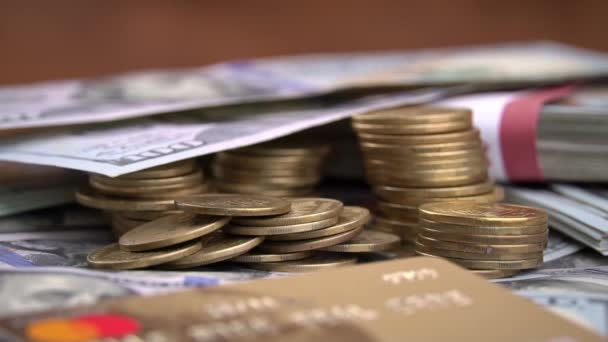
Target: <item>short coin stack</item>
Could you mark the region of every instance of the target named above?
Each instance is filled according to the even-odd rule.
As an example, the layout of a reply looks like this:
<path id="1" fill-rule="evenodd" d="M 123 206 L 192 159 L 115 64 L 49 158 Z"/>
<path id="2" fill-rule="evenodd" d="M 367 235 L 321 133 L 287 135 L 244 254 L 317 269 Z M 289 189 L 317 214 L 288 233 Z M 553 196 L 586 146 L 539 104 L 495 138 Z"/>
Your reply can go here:
<path id="1" fill-rule="evenodd" d="M 83 205 L 104 210 L 109 214 L 114 232 L 117 237 L 138 226 L 150 221 L 169 214 L 179 213 L 175 209 L 173 200 L 180 197 L 208 192 L 208 186 L 205 182 L 203 172 L 195 160 L 191 159 L 139 171 L 114 178 L 92 173 L 89 177 L 89 186 L 80 189 L 76 195 L 78 202 Z"/>
<path id="2" fill-rule="evenodd" d="M 520 270 L 537 267 L 543 263 L 543 252 L 547 244 L 548 234 L 547 213 L 540 209 L 516 205 L 499 203 L 493 204 L 481 204 L 463 201 L 451 201 L 425 204 L 419 207 L 419 233 L 416 240 L 415 250 L 417 254 L 443 257 L 464 267 L 475 270 L 481 275 L 491 278 L 512 276 Z"/>
<path id="3" fill-rule="evenodd" d="M 478 131 L 472 127 L 472 118 L 470 110 L 453 108 L 421 107 L 402 107 L 353 116 L 353 127 L 356 131 L 363 155 L 368 181 L 373 187 L 374 192 L 380 199 L 377 204 L 379 215 L 374 225 L 374 229 L 399 234 L 407 244 L 412 244 L 417 232 L 417 207 L 425 203 L 459 199 L 476 201 L 482 203 L 492 203 L 503 199 L 503 191 L 488 180 L 486 161 Z"/>
<path id="4" fill-rule="evenodd" d="M 236 258 L 233 261 L 242 263 L 251 268 L 279 272 L 298 272 L 355 263 L 357 253 L 385 250 L 399 245 L 400 239 L 395 235 L 364 230 L 364 225 L 368 222 L 370 215 L 367 209 L 354 206 L 344 206 L 338 200 L 319 198 L 297 198 L 291 200 L 292 210 L 287 214 L 269 217 L 251 218 L 235 218 L 225 230 L 231 234 L 249 236 L 264 236 L 266 240 L 251 252 Z"/>
<path id="5" fill-rule="evenodd" d="M 215 179 L 215 184 L 220 192 L 227 193 L 252 194 L 262 193 L 269 196 L 290 197 L 310 195 L 321 179 L 323 162 L 329 151 L 328 146 L 313 144 L 301 144 L 290 142 L 277 141 L 218 153 L 213 162 L 212 169 Z"/>
<path id="6" fill-rule="evenodd" d="M 175 201 L 174 208 L 183 212 L 162 217 L 134 228 L 121 236 L 118 243 L 111 244 L 90 254 L 88 258 L 89 264 L 94 267 L 116 269 L 131 269 L 155 266 L 161 269 L 181 269 L 202 266 L 226 260 L 238 262 L 257 268 L 275 271 L 296 272 L 332 267 L 355 263 L 357 259 L 344 253 L 331 253 L 335 250 L 341 252 L 358 252 L 393 247 L 400 238 L 386 234 L 382 236 L 362 234 L 362 227 L 370 217 L 366 209 L 354 207 L 343 207 L 341 202 L 332 199 L 314 198 L 297 198 L 289 200 L 266 196 L 226 194 L 203 194 L 180 198 Z M 327 251 L 318 253 L 311 251 L 323 249 Z M 248 225 L 237 225 L 237 221 Z"/>

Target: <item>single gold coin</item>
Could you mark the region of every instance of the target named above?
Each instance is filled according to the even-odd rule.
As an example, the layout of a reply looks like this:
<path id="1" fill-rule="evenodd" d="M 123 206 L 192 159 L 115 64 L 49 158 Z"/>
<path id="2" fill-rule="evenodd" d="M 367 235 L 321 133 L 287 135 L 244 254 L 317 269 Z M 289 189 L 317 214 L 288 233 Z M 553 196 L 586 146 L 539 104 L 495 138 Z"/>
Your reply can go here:
<path id="1" fill-rule="evenodd" d="M 266 241 L 283 241 L 304 240 L 324 237 L 338 234 L 362 227 L 369 221 L 371 215 L 367 209 L 361 207 L 351 206 L 345 206 L 340 213 L 337 223 L 326 228 L 303 232 L 268 236 Z"/>
<path id="2" fill-rule="evenodd" d="M 486 181 L 484 182 L 462 186 L 438 188 L 417 188 L 382 186 L 373 187 L 374 192 L 381 198 L 387 201 L 395 203 L 403 203 L 399 200 L 408 199 L 413 197 L 422 198 L 436 198 L 451 197 L 470 196 L 484 194 L 491 192 L 494 188 L 494 183 L 490 181 Z"/>
<path id="3" fill-rule="evenodd" d="M 394 144 L 413 145 L 442 143 L 477 140 L 480 139 L 479 130 L 474 129 L 467 130 L 449 133 L 439 134 L 406 135 L 392 135 L 380 134 L 358 133 L 357 138 L 363 142 L 370 142 L 384 144 Z"/>
<path id="4" fill-rule="evenodd" d="M 419 162 L 434 160 L 445 160 L 447 161 L 463 159 L 471 159 L 473 158 L 480 159 L 484 157 L 484 150 L 480 147 L 474 148 L 453 151 L 437 152 L 420 152 L 405 154 L 398 154 L 371 152 L 369 150 L 363 149 L 361 151 L 363 155 L 366 159 L 378 159 L 390 161 L 394 163 L 399 163 L 406 164 L 410 163 L 415 164 Z"/>
<path id="5" fill-rule="evenodd" d="M 255 269 L 273 272 L 307 272 L 355 264 L 357 261 L 356 257 L 330 253 L 315 253 L 312 257 L 295 261 L 275 262 L 253 263 L 248 263 L 247 267 Z"/>
<path id="6" fill-rule="evenodd" d="M 383 175 L 380 176 L 374 175 L 367 176 L 371 184 L 384 185 L 400 187 L 446 187 L 463 186 L 478 183 L 487 180 L 487 174 L 486 169 L 477 173 L 466 173 L 461 175 L 440 177 L 439 176 L 427 177 L 423 177 L 416 179 L 410 178 L 394 177 Z"/>
<path id="7" fill-rule="evenodd" d="M 547 223 L 535 225 L 525 226 L 498 227 L 492 226 L 491 227 L 485 226 L 462 225 L 432 221 L 419 217 L 418 223 L 421 229 L 426 229 L 459 234 L 482 235 L 513 236 L 517 236 L 543 233 L 547 231 L 548 227 Z"/>
<path id="8" fill-rule="evenodd" d="M 323 159 L 310 159 L 297 162 L 287 162 L 277 161 L 259 160 L 254 157 L 250 158 L 256 160 L 256 162 L 247 161 L 236 158 L 216 158 L 213 163 L 220 166 L 224 170 L 229 169 L 240 172 L 262 172 L 267 174 L 282 175 L 288 175 L 299 174 L 302 172 L 320 172 L 323 163 Z"/>
<path id="9" fill-rule="evenodd" d="M 143 192 L 134 194 L 130 197 L 136 198 L 147 199 L 176 199 L 189 196 L 206 193 L 210 192 L 210 186 L 207 184 L 198 184 L 192 186 L 180 189 L 159 191 L 149 192 Z"/>
<path id="10" fill-rule="evenodd" d="M 272 226 L 289 225 L 313 222 L 327 219 L 338 216 L 342 210 L 343 206 L 342 202 L 333 199 L 321 198 L 294 198 L 288 200 L 291 204 L 291 211 L 285 214 L 275 216 L 261 217 L 237 217 L 232 222 L 240 225 L 257 226 L 267 227 Z"/>
<path id="11" fill-rule="evenodd" d="M 471 118 L 466 120 L 462 120 L 449 122 L 427 123 L 417 123 L 385 124 L 378 124 L 353 122 L 353 128 L 359 133 L 384 134 L 429 134 L 446 133 L 471 129 L 473 126 Z"/>
<path id="12" fill-rule="evenodd" d="M 342 233 L 325 237 L 305 240 L 293 241 L 266 241 L 256 249 L 261 252 L 274 253 L 286 253 L 316 250 L 325 247 L 332 246 L 351 239 L 357 236 L 363 231 L 363 226 L 355 229 Z"/>
<path id="13" fill-rule="evenodd" d="M 402 107 L 383 109 L 353 116 L 352 121 L 356 123 L 366 123 L 375 124 L 394 125 L 414 123 L 427 123 L 431 124 L 458 121 L 470 121 L 472 118 L 472 113 L 470 109 L 462 108 L 432 107 L 434 106 L 410 106 L 406 107 Z"/>
<path id="14" fill-rule="evenodd" d="M 412 221 L 416 222 L 418 215 L 417 207 L 412 206 L 408 206 L 387 202 L 382 201 L 378 200 L 377 203 L 377 208 L 379 213 L 383 216 L 391 220 L 400 221 Z"/>
<path id="15" fill-rule="evenodd" d="M 268 226 L 264 227 L 260 226 L 243 226 L 235 224 L 231 224 L 223 228 L 225 232 L 236 235 L 259 236 L 270 236 L 296 233 L 313 231 L 316 230 L 321 229 L 335 225 L 338 221 L 338 216 L 330 217 L 330 218 L 318 221 L 298 224 L 278 226 Z"/>
<path id="16" fill-rule="evenodd" d="M 210 234 L 203 236 L 200 240 L 202 247 L 199 251 L 181 259 L 163 264 L 161 268 L 170 269 L 180 269 L 196 267 L 213 263 L 230 259 L 246 253 L 264 241 L 264 237 L 247 237 L 231 236 L 217 231 Z"/>
<path id="17" fill-rule="evenodd" d="M 500 261 L 480 260 L 471 260 L 447 257 L 441 257 L 459 265 L 463 267 L 479 270 L 513 270 L 530 269 L 542 265 L 544 259 L 540 258 L 521 260 Z M 416 250 L 416 254 L 425 256 L 438 257 L 435 255 L 426 253 Z"/>
<path id="18" fill-rule="evenodd" d="M 479 244 L 502 245 L 534 244 L 541 243 L 546 243 L 548 239 L 548 229 L 543 232 L 534 234 L 501 235 L 484 235 L 465 233 L 456 233 L 447 231 L 430 229 L 429 228 L 421 227 L 419 233 L 421 237 L 430 238 L 438 240 L 454 242 L 461 242 Z"/>
<path id="19" fill-rule="evenodd" d="M 487 170 L 487 161 L 485 156 L 472 156 L 474 157 L 446 160 L 434 160 L 410 162 L 405 164 L 401 162 L 395 162 L 394 160 L 386 159 L 368 158 L 364 160 L 364 166 L 366 171 L 372 173 L 384 173 L 394 175 L 410 174 L 414 177 L 418 176 L 441 175 L 449 175 L 455 172 L 461 172 L 462 168 L 476 171 L 483 170 Z"/>
<path id="20" fill-rule="evenodd" d="M 430 248 L 436 248 L 462 252 L 465 253 L 491 255 L 514 254 L 520 254 L 542 252 L 545 248 L 546 241 L 530 244 L 508 245 L 495 245 L 474 243 L 452 242 L 439 240 L 426 237 L 419 235 L 416 241 Z"/>
<path id="21" fill-rule="evenodd" d="M 320 182 L 320 175 L 316 175 L 312 177 L 266 177 L 260 176 L 247 178 L 241 177 L 219 176 L 215 178 L 224 183 L 236 186 L 240 185 L 245 186 L 249 184 L 254 184 L 260 186 L 296 187 L 313 186 Z"/>
<path id="22" fill-rule="evenodd" d="M 281 186 L 298 187 L 316 185 L 321 179 L 321 174 L 317 174 L 310 177 L 280 177 L 276 176 L 268 177 L 258 175 L 251 177 L 229 175 L 219 176 L 215 177 L 221 182 L 228 183 L 253 184 L 264 186 Z"/>
<path id="23" fill-rule="evenodd" d="M 148 221 L 157 219 L 165 216 L 184 213 L 183 211 L 173 210 L 167 210 L 165 211 L 115 211 L 115 213 L 125 218 L 139 220 Z"/>
<path id="24" fill-rule="evenodd" d="M 145 220 L 135 219 L 128 218 L 117 214 L 111 214 L 110 216 L 110 220 L 112 224 L 121 228 L 121 230 L 130 230 L 143 224 L 149 222 Z"/>
<path id="25" fill-rule="evenodd" d="M 252 167 L 253 165 L 262 166 L 265 168 L 272 168 L 271 165 L 276 164 L 286 167 L 318 167 L 323 160 L 323 156 L 299 156 L 295 155 L 289 156 L 255 156 L 234 154 L 230 153 L 221 152 L 216 155 L 216 161 L 217 161 L 226 165 L 246 165 L 246 167 Z"/>
<path id="26" fill-rule="evenodd" d="M 314 157 L 327 155 L 330 150 L 329 146 L 312 143 L 295 142 L 287 141 L 271 141 L 271 142 L 259 144 L 238 149 L 228 152 L 236 152 L 240 154 L 271 156 L 309 156 Z"/>
<path id="27" fill-rule="evenodd" d="M 459 251 L 437 248 L 432 247 L 421 244 L 416 240 L 415 249 L 416 251 L 439 256 L 451 258 L 455 258 L 467 260 L 492 261 L 501 261 L 524 260 L 540 258 L 541 260 L 543 257 L 543 252 L 525 253 L 498 254 L 490 255 L 475 253 L 470 253 Z"/>
<path id="28" fill-rule="evenodd" d="M 435 198 L 415 197 L 405 198 L 404 196 L 399 198 L 399 203 L 408 206 L 419 206 L 426 203 L 442 202 L 461 201 L 473 201 L 471 202 L 486 204 L 499 202 L 504 200 L 505 195 L 504 190 L 501 186 L 496 186 L 492 192 L 487 193 L 478 195 L 457 197 L 445 197 L 443 198 L 439 197 Z"/>
<path id="29" fill-rule="evenodd" d="M 211 165 L 213 173 L 216 177 L 222 177 L 228 179 L 249 179 L 259 177 L 285 177 L 292 178 L 290 177 L 300 178 L 298 177 L 306 178 L 319 177 L 321 173 L 321 169 L 317 168 L 244 168 L 241 164 L 238 168 L 233 165 L 224 165 L 220 162 L 216 162 Z"/>
<path id="30" fill-rule="evenodd" d="M 162 185 L 132 187 L 119 185 L 110 185 L 96 181 L 93 177 L 89 181 L 90 186 L 102 193 L 110 195 L 133 197 L 156 196 L 160 193 L 171 192 L 189 191 L 192 187 L 201 185 L 201 179 L 195 180 L 191 183 Z"/>
<path id="31" fill-rule="evenodd" d="M 252 252 L 249 252 L 231 259 L 231 261 L 235 262 L 244 263 L 252 263 L 275 262 L 280 262 L 298 260 L 304 259 L 312 256 L 314 252 L 310 251 L 303 251 L 305 252 L 300 252 L 277 254 L 268 254 Z"/>
<path id="32" fill-rule="evenodd" d="M 407 222 L 391 220 L 385 218 L 379 217 L 375 217 L 374 221 L 370 228 L 370 229 L 379 231 L 394 234 L 400 237 L 404 241 L 414 241 L 417 236 L 418 232 L 418 226 L 417 222 Z"/>
<path id="33" fill-rule="evenodd" d="M 173 163 L 162 165 L 139 171 L 119 176 L 116 178 L 125 179 L 154 179 L 159 178 L 174 177 L 184 175 L 189 173 L 195 170 L 197 166 L 194 159 L 189 159 L 181 161 Z"/>
<path id="34" fill-rule="evenodd" d="M 386 144 L 366 142 L 360 142 L 360 148 L 370 153 L 387 154 L 392 154 L 408 156 L 419 153 L 445 152 L 466 150 L 471 149 L 478 149 L 482 148 L 481 140 L 468 140 L 470 141 L 451 142 L 428 144 L 413 145 L 393 144 Z"/>
<path id="35" fill-rule="evenodd" d="M 520 270 L 470 270 L 471 272 L 475 274 L 483 277 L 487 279 L 495 279 L 512 277 L 518 274 Z"/>
<path id="36" fill-rule="evenodd" d="M 267 196 L 255 195 L 217 194 L 202 194 L 193 196 L 185 197 L 175 201 L 175 205 L 177 209 L 200 214 L 231 216 L 262 216 L 283 214 L 289 212 L 291 208 L 291 203 L 286 200 Z"/>
<path id="37" fill-rule="evenodd" d="M 174 245 L 187 241 L 193 240 L 210 233 L 225 226 L 229 221 L 231 217 L 219 216 L 211 216 L 195 215 L 191 213 L 178 214 L 162 217 L 139 226 L 123 235 L 119 240 L 119 244 L 122 249 L 129 251 L 146 251 Z"/>
<path id="38" fill-rule="evenodd" d="M 460 176 L 483 174 L 484 176 L 487 172 L 487 168 L 485 164 L 457 167 L 451 168 L 433 169 L 427 170 L 419 169 L 393 168 L 385 166 L 379 167 L 366 167 L 366 172 L 370 174 L 370 175 L 383 176 L 391 178 L 407 180 L 422 180 L 432 178 L 440 178 Z"/>
<path id="39" fill-rule="evenodd" d="M 358 236 L 348 241 L 332 246 L 322 248 L 321 250 L 333 252 L 354 253 L 367 252 L 384 251 L 399 247 L 401 244 L 401 240 L 399 236 L 393 234 L 371 230 L 363 230 Z"/>
<path id="40" fill-rule="evenodd" d="M 440 222 L 467 225 L 489 227 L 514 227 L 541 225 L 546 224 L 548 219 L 547 213 L 541 209 L 525 206 L 502 203 L 488 204 L 484 204 L 460 201 L 448 202 L 430 203 L 419 206 L 419 217 L 425 219 Z"/>
<path id="41" fill-rule="evenodd" d="M 89 179 L 94 183 L 100 184 L 112 187 L 121 187 L 136 188 L 148 186 L 164 186 L 182 184 L 187 184 L 200 183 L 203 179 L 203 175 L 202 170 L 198 169 L 190 173 L 172 177 L 148 179 L 133 179 L 113 178 L 102 175 L 92 174 Z"/>
<path id="42" fill-rule="evenodd" d="M 201 244 L 198 240 L 162 249 L 145 252 L 129 252 L 121 249 L 117 243 L 110 244 L 89 254 L 87 258 L 88 264 L 95 268 L 101 268 L 121 270 L 143 268 L 168 262 L 180 259 L 186 256 L 193 254 L 201 249 Z"/>
<path id="43" fill-rule="evenodd" d="M 299 187 L 297 188 L 281 186 L 268 186 L 253 184 L 240 184 L 221 182 L 222 181 L 216 183 L 217 187 L 220 192 L 231 194 L 253 195 L 264 194 L 265 196 L 282 197 L 300 197 L 308 195 L 313 191 L 312 187 Z"/>
<path id="44" fill-rule="evenodd" d="M 76 198 L 77 202 L 85 206 L 104 210 L 123 211 L 156 211 L 175 210 L 175 204 L 173 200 L 168 200 L 164 199 L 160 200 L 133 199 L 129 199 L 105 196 L 98 193 L 89 187 L 85 186 L 80 188 L 76 193 Z"/>

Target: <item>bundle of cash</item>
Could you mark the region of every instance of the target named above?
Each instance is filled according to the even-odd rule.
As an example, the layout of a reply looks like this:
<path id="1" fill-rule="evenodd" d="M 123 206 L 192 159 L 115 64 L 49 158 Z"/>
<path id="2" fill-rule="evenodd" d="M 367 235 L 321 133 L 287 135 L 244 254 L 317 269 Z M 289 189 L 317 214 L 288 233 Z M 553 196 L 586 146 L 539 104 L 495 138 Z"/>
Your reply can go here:
<path id="1" fill-rule="evenodd" d="M 606 168 L 608 136 L 608 90 L 602 86 L 581 86 L 491 93 L 455 97 L 437 102 L 437 105 L 466 107 L 473 111 L 475 126 L 479 128 L 490 162 L 490 173 L 494 178 L 505 181 L 532 181 L 536 182 L 557 181 L 608 182 L 608 174 L 604 172 Z"/>

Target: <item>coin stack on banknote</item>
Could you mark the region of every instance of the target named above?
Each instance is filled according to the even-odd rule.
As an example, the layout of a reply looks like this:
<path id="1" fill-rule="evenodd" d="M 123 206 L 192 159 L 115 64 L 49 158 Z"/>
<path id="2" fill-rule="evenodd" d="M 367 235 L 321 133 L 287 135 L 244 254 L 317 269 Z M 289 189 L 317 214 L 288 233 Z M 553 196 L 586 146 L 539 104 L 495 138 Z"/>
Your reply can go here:
<path id="1" fill-rule="evenodd" d="M 481 204 L 468 201 L 452 201 L 423 204 L 419 208 L 419 233 L 416 239 L 415 249 L 417 254 L 442 257 L 489 278 L 496 278 L 512 276 L 520 270 L 534 268 L 543 264 L 543 253 L 548 241 L 548 219 L 546 211 L 536 208 L 503 203 Z"/>
<path id="2" fill-rule="evenodd" d="M 492 203 L 503 199 L 503 191 L 488 179 L 486 160 L 478 130 L 473 128 L 471 111 L 466 109 L 431 107 L 403 107 L 386 110 L 382 110 L 354 116 L 352 122 L 363 155 L 367 178 L 379 200 L 377 204 L 378 216 L 375 221 L 374 229 L 399 234 L 407 245 L 412 246 L 417 233 L 417 207 L 425 203 L 458 199 L 471 200 L 483 203 Z"/>
<path id="3" fill-rule="evenodd" d="M 140 171 L 113 178 L 97 174 L 89 174 L 89 186 L 79 189 L 76 195 L 77 201 L 83 205 L 104 210 L 110 218 L 114 234 L 119 237 L 131 229 L 155 219 L 171 214 L 180 213 L 175 208 L 173 202 L 176 198 L 208 192 L 209 188 L 201 168 L 194 159 L 190 159 Z"/>
<path id="4" fill-rule="evenodd" d="M 302 198 L 284 199 L 269 196 L 230 194 L 202 194 L 175 199 L 174 209 L 182 212 L 168 215 L 140 225 L 123 234 L 118 242 L 99 249 L 89 255 L 88 262 L 92 267 L 116 269 L 134 269 L 155 266 L 164 269 L 183 269 L 201 266 L 227 260 L 240 263 L 251 268 L 280 272 L 300 272 L 352 264 L 357 262 L 356 253 L 393 249 L 400 241 L 398 236 L 386 233 L 369 231 L 362 229 L 369 219 L 369 210 L 358 207 L 344 207 L 340 201 L 324 198 Z"/>
<path id="5" fill-rule="evenodd" d="M 329 151 L 329 146 L 318 144 L 304 144 L 289 142 L 277 141 L 218 153 L 215 158 L 212 167 L 216 185 L 219 191 L 225 193 L 254 194 L 262 193 L 270 196 L 289 197 L 310 195 L 321 180 L 323 163 Z"/>

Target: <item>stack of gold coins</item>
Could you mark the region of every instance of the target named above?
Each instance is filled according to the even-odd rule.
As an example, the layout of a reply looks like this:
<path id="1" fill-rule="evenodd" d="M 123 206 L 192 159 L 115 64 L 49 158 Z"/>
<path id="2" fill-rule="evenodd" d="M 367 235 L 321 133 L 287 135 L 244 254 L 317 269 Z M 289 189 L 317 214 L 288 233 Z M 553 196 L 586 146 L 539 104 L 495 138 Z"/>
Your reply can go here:
<path id="1" fill-rule="evenodd" d="M 310 195 L 321 180 L 323 162 L 329 151 L 328 146 L 315 144 L 305 144 L 286 141 L 277 141 L 218 153 L 213 162 L 212 169 L 215 179 L 215 184 L 220 192 L 226 193 L 253 194 L 261 193 L 271 196 L 290 197 Z"/>
<path id="2" fill-rule="evenodd" d="M 97 174 L 89 174 L 89 186 L 79 190 L 76 196 L 78 201 L 83 205 L 104 210 L 109 214 L 114 234 L 119 237 L 126 232 L 138 226 L 155 219 L 170 214 L 179 213 L 174 209 L 173 200 L 180 197 L 209 192 L 202 170 L 194 160 L 191 159 L 156 167 L 132 173 L 113 178 Z"/>
<path id="3" fill-rule="evenodd" d="M 442 257 L 489 278 L 507 277 L 516 274 L 519 270 L 537 267 L 543 263 L 543 252 L 547 244 L 548 234 L 547 213 L 540 209 L 503 203 L 481 204 L 468 201 L 452 201 L 424 204 L 419 207 L 419 233 L 416 240 L 415 250 L 417 254 Z"/>
<path id="4" fill-rule="evenodd" d="M 177 199 L 172 208 L 183 212 L 165 216 L 138 226 L 122 235 L 118 242 L 104 247 L 90 254 L 87 260 L 92 267 L 115 269 L 134 269 L 154 266 L 163 269 L 180 269 L 191 268 L 229 260 L 260 269 L 289 272 L 298 272 L 333 267 L 355 263 L 357 258 L 346 254 L 392 247 L 399 242 L 399 238 L 388 234 L 362 234 L 362 226 L 368 221 L 369 213 L 366 209 L 354 207 L 343 207 L 342 203 L 336 200 L 319 198 L 305 198 L 283 199 L 267 196 L 227 194 L 201 194 Z M 312 252 L 325 249 L 324 252 Z"/>
<path id="5" fill-rule="evenodd" d="M 367 178 L 379 200 L 377 204 L 378 215 L 373 228 L 381 231 L 392 232 L 401 236 L 405 244 L 412 246 L 417 232 L 417 207 L 423 203 L 460 199 L 472 200 L 483 203 L 492 203 L 503 199 L 503 191 L 488 180 L 486 161 L 478 131 L 472 127 L 472 116 L 470 110 L 453 108 L 419 107 L 404 107 L 377 111 L 355 116 L 352 125 L 356 132 L 363 155 Z"/>

